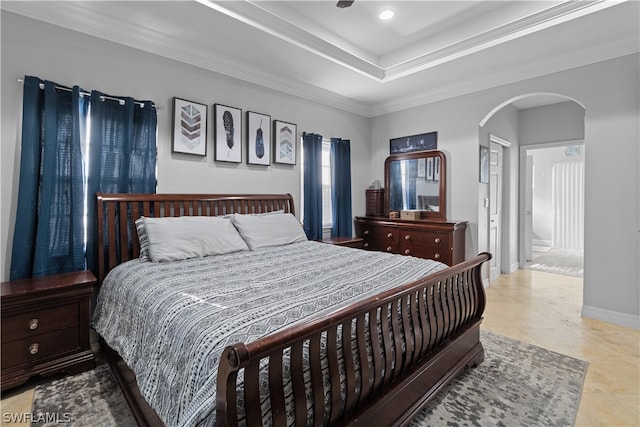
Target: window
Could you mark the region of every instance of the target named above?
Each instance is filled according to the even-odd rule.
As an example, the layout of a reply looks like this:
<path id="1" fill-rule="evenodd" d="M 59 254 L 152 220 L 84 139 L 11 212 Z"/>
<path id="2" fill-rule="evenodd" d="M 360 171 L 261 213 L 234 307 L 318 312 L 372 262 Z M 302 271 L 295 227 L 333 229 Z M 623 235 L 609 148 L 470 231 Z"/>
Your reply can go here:
<path id="1" fill-rule="evenodd" d="M 323 204 L 322 215 L 322 219 L 323 229 L 329 229 L 333 226 L 331 191 L 331 178 L 330 155 L 331 140 L 323 138 L 322 147 L 322 200 Z M 304 175 L 304 150 L 300 150 L 300 156 L 301 172 L 300 176 L 301 182 L 301 201 L 300 210 L 301 220 L 304 224 L 304 187 L 303 183 Z M 300 140 L 300 144 L 302 147 L 302 137 Z"/>
<path id="2" fill-rule="evenodd" d="M 330 154 L 330 141 L 323 139 L 322 150 L 322 193 L 323 209 L 322 218 L 323 228 L 331 228 L 333 223 L 332 214 L 331 179 Z"/>

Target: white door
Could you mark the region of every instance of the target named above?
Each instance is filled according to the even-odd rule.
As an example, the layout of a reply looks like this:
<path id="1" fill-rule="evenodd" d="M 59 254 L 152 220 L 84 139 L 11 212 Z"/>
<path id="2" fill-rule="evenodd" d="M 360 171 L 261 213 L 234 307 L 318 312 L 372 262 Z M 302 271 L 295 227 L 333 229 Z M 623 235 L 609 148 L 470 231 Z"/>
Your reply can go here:
<path id="1" fill-rule="evenodd" d="M 490 147 L 490 179 L 489 196 L 490 200 L 489 213 L 490 222 L 489 227 L 489 250 L 493 256 L 490 262 L 489 270 L 490 280 L 495 280 L 499 277 L 501 270 L 501 238 L 502 226 L 501 222 L 502 218 L 502 191 L 503 169 L 503 146 L 495 142 L 491 142 Z"/>
<path id="2" fill-rule="evenodd" d="M 525 183 L 524 188 L 525 192 L 524 221 L 524 253 L 526 261 L 532 261 L 533 219 L 533 161 L 534 159 L 532 155 L 527 155 L 526 158 Z"/>

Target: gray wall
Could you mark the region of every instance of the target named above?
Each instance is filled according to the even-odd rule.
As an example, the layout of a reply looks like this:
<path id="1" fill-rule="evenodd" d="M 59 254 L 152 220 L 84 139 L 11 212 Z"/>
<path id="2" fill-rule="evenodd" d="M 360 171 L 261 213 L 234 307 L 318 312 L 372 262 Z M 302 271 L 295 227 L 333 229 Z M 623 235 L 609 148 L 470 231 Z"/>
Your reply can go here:
<path id="1" fill-rule="evenodd" d="M 529 108 L 521 110 L 519 116 L 519 135 L 520 141 L 523 146 L 535 144 L 556 142 L 561 141 L 574 141 L 584 139 L 585 129 L 584 121 L 585 117 L 585 112 L 583 107 L 575 102 L 563 102 L 546 106 L 540 107 Z"/>
<path id="2" fill-rule="evenodd" d="M 519 128 L 518 124 L 520 111 L 511 105 L 507 105 L 495 113 L 479 130 L 479 144 L 490 147 L 490 136 L 494 135 L 513 144 L 503 150 L 503 169 L 504 173 L 502 190 L 503 198 L 503 208 L 508 211 L 503 213 L 501 252 L 502 250 L 501 272 L 512 272 L 518 269 L 518 181 Z M 478 233 L 479 251 L 488 250 L 489 228 L 489 208 L 484 208 L 484 197 L 492 197 L 489 193 L 489 184 L 479 184 L 479 200 Z"/>
<path id="3" fill-rule="evenodd" d="M 640 257 L 638 232 L 640 220 L 639 210 L 640 178 L 638 165 L 640 157 L 639 144 L 640 115 L 639 56 L 636 54 L 526 80 L 378 117 L 372 123 L 372 178 L 382 179 L 382 164 L 388 153 L 388 138 L 430 131 L 438 131 L 438 146 L 446 153 L 448 161 L 448 214 L 451 218 L 471 221 L 467 237 L 467 257 L 483 248 L 478 241 L 479 196 L 478 167 L 478 125 L 498 108 L 523 95 L 541 93 L 554 93 L 576 101 L 585 108 L 585 233 L 584 315 L 639 328 L 640 274 L 638 263 Z"/>
<path id="4" fill-rule="evenodd" d="M 0 266 L 2 280 L 8 280 L 16 206 L 19 170 L 22 85 L 16 80 L 29 74 L 65 85 L 78 85 L 87 90 L 96 89 L 112 95 L 128 95 L 140 99 L 151 99 L 160 107 L 158 111 L 158 192 L 255 193 L 281 192 L 294 194 L 296 206 L 300 206 L 300 166 L 272 165 L 268 167 L 243 164 L 217 163 L 213 161 L 213 102 L 243 109 L 243 135 L 245 131 L 246 110 L 270 115 L 272 119 L 279 119 L 297 124 L 298 131 L 316 132 L 326 137 L 339 137 L 351 140 L 352 166 L 353 211 L 364 213 L 364 190 L 369 184 L 368 172 L 370 165 L 370 132 L 369 119 L 177 62 L 2 11 L 1 32 L 2 124 L 1 177 L 2 199 L 0 206 L 3 262 Z M 174 96 L 210 105 L 208 153 L 206 158 L 171 153 L 171 132 L 172 100 Z M 246 159 L 246 144 L 243 136 L 243 159 Z"/>
<path id="5" fill-rule="evenodd" d="M 370 119 L 327 107 L 139 51 L 20 17 L 3 11 L 1 26 L 2 125 L 1 172 L 2 201 L 0 205 L 3 261 L 0 277 L 7 279 L 16 206 L 20 132 L 21 85 L 15 79 L 28 74 L 66 84 L 74 84 L 116 95 L 131 95 L 137 98 L 154 100 L 159 106 L 158 190 L 162 192 L 292 192 L 299 204 L 299 165 L 292 168 L 272 166 L 266 169 L 244 165 L 230 166 L 213 163 L 211 152 L 204 161 L 170 154 L 171 98 L 176 96 L 209 104 L 220 103 L 267 114 L 273 118 L 297 123 L 299 130 L 352 139 L 353 215 L 364 214 L 364 191 L 373 179 L 383 179 L 383 161 L 389 153 L 389 138 L 438 130 L 439 146 L 448 158 L 447 208 L 448 218 L 471 221 L 467 236 L 467 257 L 477 253 L 479 206 L 478 162 L 479 124 L 497 107 L 522 94 L 546 92 L 567 96 L 585 106 L 586 186 L 584 314 L 620 323 L 637 325 L 639 316 L 639 203 L 640 193 L 639 158 L 639 58 L 637 54 L 510 84 Z M 624 191 L 611 191 L 619 185 Z"/>

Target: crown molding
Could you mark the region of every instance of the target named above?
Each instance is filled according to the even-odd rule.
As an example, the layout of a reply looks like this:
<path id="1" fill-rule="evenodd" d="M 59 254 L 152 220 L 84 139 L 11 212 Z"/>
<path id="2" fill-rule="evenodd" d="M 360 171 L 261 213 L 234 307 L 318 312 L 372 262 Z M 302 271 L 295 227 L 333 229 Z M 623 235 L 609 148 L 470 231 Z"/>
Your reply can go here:
<path id="1" fill-rule="evenodd" d="M 64 6 L 52 8 L 41 8 L 39 2 L 2 1 L 0 5 L 1 9 L 119 44 L 154 54 L 313 102 L 369 118 L 399 111 L 487 89 L 638 52 L 638 40 L 633 38 L 573 52 L 569 55 L 526 66 L 512 67 L 499 73 L 492 73 L 461 82 L 440 85 L 436 88 L 379 102 L 361 102 L 297 80 L 286 78 L 245 65 L 237 59 L 223 56 L 218 53 L 181 45 L 165 34 L 131 21 L 129 17 L 113 16 L 84 7 L 75 2 L 63 2 Z M 621 2 L 617 1 L 597 1 L 578 10 L 565 2 L 558 6 L 563 11 L 565 20 L 573 19 L 577 13 L 587 14 Z M 546 20 L 540 17 L 534 20 L 539 25 L 556 25 L 560 9 L 546 14 Z M 521 23 L 508 28 L 501 26 L 503 37 L 520 37 L 513 31 L 524 31 Z M 258 10 L 249 2 L 224 2 L 230 6 L 249 5 L 249 10 Z M 313 45 L 318 49 L 339 49 L 329 43 Z M 305 44 L 309 33 L 301 33 L 296 45 Z M 348 61 L 351 56 L 341 49 L 341 60 Z M 456 49 L 452 46 L 450 51 L 440 53 L 449 58 Z M 486 48 L 488 40 L 475 39 Z M 467 49 L 481 49 L 476 45 L 465 45 Z M 433 56 L 428 59 L 434 63 L 439 60 Z M 393 78 L 399 78 L 402 72 L 398 72 Z M 264 22 L 281 22 L 277 20 Z"/>
<path id="2" fill-rule="evenodd" d="M 440 101 L 522 81 L 550 74 L 564 71 L 628 55 L 639 53 L 639 43 L 635 37 L 629 37 L 623 40 L 618 40 L 601 46 L 597 49 L 589 48 L 574 52 L 570 55 L 536 63 L 533 67 L 529 64 L 504 70 L 499 73 L 493 73 L 463 82 L 457 82 L 446 85 L 441 85 L 434 89 L 408 95 L 377 103 L 371 106 L 368 117 L 375 117 L 425 105 Z"/>
<path id="3" fill-rule="evenodd" d="M 96 13 L 92 10 L 80 6 L 75 2 L 65 2 L 65 7 L 52 10 L 44 10 L 38 6 L 38 2 L 11 2 L 2 1 L 0 7 L 4 10 L 101 39 L 147 52 L 253 84 L 310 101 L 367 117 L 371 108 L 364 103 L 334 93 L 306 83 L 292 80 L 248 66 L 238 61 L 215 52 L 204 52 L 203 50 L 178 44 L 170 37 L 163 33 L 127 20 L 126 17 L 115 17 Z"/>
<path id="4" fill-rule="evenodd" d="M 374 54 L 365 55 L 354 48 L 348 49 L 340 46 L 350 46 L 346 40 L 338 45 L 327 41 L 312 32 L 302 29 L 289 19 L 280 16 L 251 1 L 237 2 L 205 0 L 195 0 L 199 3 L 214 10 L 312 53 L 381 83 L 395 80 L 466 56 L 586 15 L 623 3 L 629 0 L 604 0 L 582 1 L 567 0 L 538 12 L 509 22 L 447 46 L 410 58 L 406 58 L 392 65 L 385 67 L 380 66 L 380 61 L 373 61 Z"/>

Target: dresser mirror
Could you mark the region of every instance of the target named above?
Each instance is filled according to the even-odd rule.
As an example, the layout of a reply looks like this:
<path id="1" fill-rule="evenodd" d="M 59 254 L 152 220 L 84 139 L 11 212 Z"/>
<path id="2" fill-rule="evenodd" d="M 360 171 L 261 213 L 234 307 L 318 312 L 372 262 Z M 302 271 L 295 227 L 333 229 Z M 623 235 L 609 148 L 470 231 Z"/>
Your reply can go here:
<path id="1" fill-rule="evenodd" d="M 397 154 L 389 156 L 385 162 L 385 213 L 388 217 L 389 211 L 415 210 L 420 211 L 420 219 L 446 221 L 446 158 L 441 151 L 433 150 L 429 151 Z"/>

